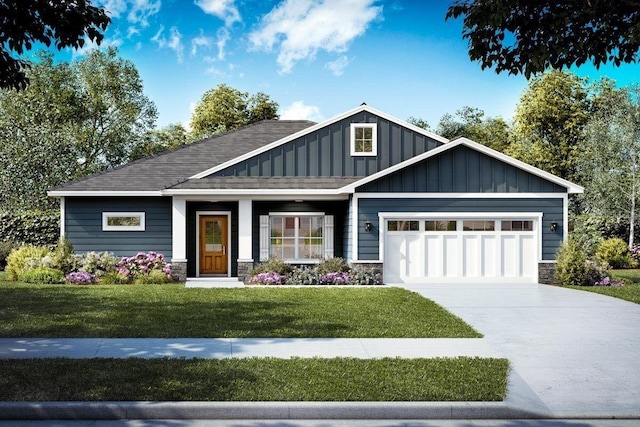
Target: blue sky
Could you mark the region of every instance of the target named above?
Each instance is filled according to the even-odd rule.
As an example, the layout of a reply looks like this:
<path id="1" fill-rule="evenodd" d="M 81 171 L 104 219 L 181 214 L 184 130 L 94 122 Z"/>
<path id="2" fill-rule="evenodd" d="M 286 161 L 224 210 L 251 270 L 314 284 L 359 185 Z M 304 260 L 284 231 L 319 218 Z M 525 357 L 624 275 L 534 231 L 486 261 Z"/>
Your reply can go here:
<path id="1" fill-rule="evenodd" d="M 188 124 L 192 109 L 204 92 L 222 83 L 249 93 L 263 92 L 279 103 L 281 118 L 321 121 L 356 107 L 363 102 L 400 119 L 412 116 L 424 119 L 434 128 L 442 114 L 451 113 L 466 105 L 483 109 L 487 115 L 511 119 L 519 98 L 527 83 L 523 76 L 496 75 L 492 70 L 482 71 L 480 65 L 468 59 L 467 44 L 461 37 L 461 21 L 444 21 L 449 0 L 286 0 L 281 1 L 235 0 L 96 0 L 97 4 L 106 7 L 112 18 L 104 44 L 119 46 L 120 55 L 134 62 L 144 82 L 144 91 L 159 109 L 158 127 L 173 123 Z M 638 81 L 640 64 L 619 67 L 605 67 L 597 72 L 591 65 L 575 70 L 578 74 L 595 78 L 605 75 L 625 85 Z M 84 50 L 67 54 L 69 58 L 81 56 Z"/>

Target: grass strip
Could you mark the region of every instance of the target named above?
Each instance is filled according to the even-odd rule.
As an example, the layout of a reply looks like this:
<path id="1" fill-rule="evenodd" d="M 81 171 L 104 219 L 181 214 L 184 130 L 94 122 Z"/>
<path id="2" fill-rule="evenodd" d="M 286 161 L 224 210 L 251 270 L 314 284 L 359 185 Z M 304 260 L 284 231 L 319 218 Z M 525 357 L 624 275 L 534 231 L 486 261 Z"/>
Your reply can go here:
<path id="1" fill-rule="evenodd" d="M 287 359 L 261 358 L 208 360 L 202 359 L 0 359 L 0 401 L 501 401 L 506 397 L 509 362 L 503 359 L 461 357 L 441 359 L 407 359 L 301 358 Z"/>
<path id="2" fill-rule="evenodd" d="M 633 303 L 640 304 L 640 284 L 631 284 L 620 287 L 598 286 L 568 286 L 568 288 L 602 294 L 631 302 Z"/>
<path id="3" fill-rule="evenodd" d="M 224 338 L 228 337 L 283 338 L 470 338 L 483 336 L 467 324 L 435 303 L 415 293 L 399 288 L 268 288 L 207 289 L 186 288 L 182 285 L 116 285 L 112 286 L 34 285 L 2 281 L 0 276 L 0 337 L 39 337 L 170 338 L 181 337 Z"/>

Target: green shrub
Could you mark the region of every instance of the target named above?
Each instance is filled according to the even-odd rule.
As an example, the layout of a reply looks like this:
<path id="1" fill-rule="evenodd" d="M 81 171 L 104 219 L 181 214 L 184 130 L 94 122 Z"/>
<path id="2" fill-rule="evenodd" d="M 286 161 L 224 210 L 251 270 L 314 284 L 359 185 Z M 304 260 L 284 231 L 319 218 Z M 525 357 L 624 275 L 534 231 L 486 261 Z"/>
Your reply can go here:
<path id="1" fill-rule="evenodd" d="M 278 274 L 282 276 L 286 276 L 290 274 L 294 271 L 294 267 L 292 265 L 285 263 L 282 259 L 275 257 L 270 257 L 270 258 L 262 262 L 253 268 L 250 273 L 250 277 L 256 275 L 260 273 L 266 273 L 273 272 Z"/>
<path id="2" fill-rule="evenodd" d="M 66 273 L 72 272 L 74 265 L 74 250 L 73 246 L 69 240 L 65 237 L 60 237 L 56 247 L 50 256 L 52 265 L 52 267 L 61 270 Z"/>
<path id="3" fill-rule="evenodd" d="M 364 269 L 366 268 L 356 266 L 350 270 L 351 282 L 354 285 L 366 286 L 379 285 L 383 285 L 382 276 L 379 270 Z"/>
<path id="4" fill-rule="evenodd" d="M 111 272 L 116 270 L 120 259 L 110 252 L 96 252 L 92 251 L 79 255 L 75 255 L 75 269 L 81 271 L 93 274 L 98 277 L 102 276 L 106 273 Z"/>
<path id="5" fill-rule="evenodd" d="M 602 241 L 598 246 L 596 253 L 596 258 L 600 261 L 607 264 L 613 268 L 617 269 L 624 268 L 631 268 L 635 263 L 629 251 L 626 242 L 619 238 L 610 238 Z"/>
<path id="6" fill-rule="evenodd" d="M 585 285 L 587 278 L 586 257 L 584 252 L 577 243 L 572 239 L 567 239 L 560 247 L 557 252 L 556 257 L 557 264 L 556 269 L 556 280 L 561 286 L 580 285 Z"/>
<path id="7" fill-rule="evenodd" d="M 317 266 L 317 273 L 321 276 L 329 273 L 350 272 L 350 267 L 346 264 L 342 258 L 337 257 L 335 258 L 331 258 L 324 260 L 319 264 Z"/>
<path id="8" fill-rule="evenodd" d="M 173 281 L 166 273 L 160 270 L 151 270 L 148 274 L 140 276 L 134 280 L 133 284 L 159 284 L 172 283 Z"/>
<path id="9" fill-rule="evenodd" d="M 65 280 L 64 273 L 60 270 L 44 266 L 28 270 L 19 275 L 19 280 L 26 283 L 37 284 L 57 284 L 64 283 Z"/>
<path id="10" fill-rule="evenodd" d="M 25 272 L 30 269 L 34 269 L 42 266 L 43 259 L 51 253 L 50 249 L 45 246 L 24 245 L 18 249 L 12 250 L 7 259 L 7 265 L 6 267 L 7 279 L 11 281 L 16 281 Z"/>
<path id="11" fill-rule="evenodd" d="M 59 221 L 60 215 L 59 210 L 49 210 L 47 211 L 7 212 L 0 213 L 0 241 L 11 240 L 20 244 L 27 244 L 39 246 L 48 246 L 53 249 L 60 235 Z"/>
<path id="12" fill-rule="evenodd" d="M 109 285 L 129 284 L 129 278 L 117 271 L 111 271 L 106 273 L 105 273 L 98 278 L 98 284 Z"/>
<path id="13" fill-rule="evenodd" d="M 295 269 L 290 278 L 289 283 L 293 285 L 300 285 L 304 286 L 313 285 L 320 285 L 320 276 L 319 276 L 316 268 L 310 267 L 301 267 Z"/>
<path id="14" fill-rule="evenodd" d="M 12 250 L 16 249 L 20 246 L 18 244 L 11 240 L 0 242 L 0 271 L 5 269 L 8 255 L 10 254 Z"/>

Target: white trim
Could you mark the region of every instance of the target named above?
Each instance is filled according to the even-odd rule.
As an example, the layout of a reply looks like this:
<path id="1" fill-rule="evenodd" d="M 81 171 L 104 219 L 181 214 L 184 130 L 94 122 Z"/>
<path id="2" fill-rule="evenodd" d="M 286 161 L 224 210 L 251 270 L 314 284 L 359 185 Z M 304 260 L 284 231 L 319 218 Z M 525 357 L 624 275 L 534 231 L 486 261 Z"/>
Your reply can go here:
<path id="1" fill-rule="evenodd" d="M 102 211 L 102 232 L 119 231 L 133 232 L 140 231 L 145 231 L 145 222 L 146 212 L 116 212 Z M 140 225 L 134 226 L 112 226 L 108 224 L 108 219 L 111 217 L 138 217 L 140 220 Z"/>
<path id="2" fill-rule="evenodd" d="M 563 235 L 563 241 L 566 241 L 568 239 L 569 227 L 568 222 L 569 224 L 569 219 L 568 194 L 565 194 L 563 200 L 563 231 L 562 229 Z"/>
<path id="3" fill-rule="evenodd" d="M 46 193 L 51 197 L 63 197 L 67 196 L 72 197 L 137 197 L 162 196 L 162 190 L 150 191 L 128 191 L 124 190 L 112 191 L 84 191 L 62 190 L 53 190 Z"/>
<path id="4" fill-rule="evenodd" d="M 65 233 L 66 229 L 65 225 L 66 213 L 66 204 L 65 197 L 60 197 L 60 237 L 65 237 Z"/>
<path id="5" fill-rule="evenodd" d="M 203 178 L 211 174 L 267 151 L 316 131 L 339 121 L 361 112 L 365 111 L 384 119 L 396 123 L 413 131 L 443 143 L 447 143 L 449 140 L 443 137 L 396 118 L 363 104 L 354 109 L 348 111 L 325 121 L 317 124 L 274 142 L 265 145 L 257 149 L 192 176 L 188 179 L 196 179 Z"/>
<path id="6" fill-rule="evenodd" d="M 173 198 L 172 201 L 172 263 L 174 259 L 178 260 L 186 260 L 187 256 L 187 213 L 186 200 Z"/>
<path id="7" fill-rule="evenodd" d="M 173 198 L 182 199 L 189 201 L 201 201 L 214 203 L 224 201 L 237 201 L 242 200 L 265 201 L 271 201 L 275 200 L 280 201 L 292 201 L 301 200 L 305 201 L 318 200 L 328 201 L 326 200 L 348 200 L 349 196 L 348 194 L 333 195 L 312 195 L 306 194 L 284 195 L 274 194 L 262 195 L 253 193 L 251 194 L 238 195 L 228 194 L 223 195 L 215 194 L 174 195 Z"/>
<path id="8" fill-rule="evenodd" d="M 455 140 L 440 146 L 387 168 L 346 186 L 341 189 L 344 192 L 354 192 L 356 188 L 421 161 L 440 154 L 461 145 L 463 145 L 487 155 L 549 181 L 566 188 L 569 193 L 582 193 L 584 188 L 547 172 L 525 163 L 466 138 L 459 138 Z"/>
<path id="9" fill-rule="evenodd" d="M 249 199 L 238 200 L 238 261 L 243 262 L 247 262 L 252 261 L 252 200 Z"/>
<path id="10" fill-rule="evenodd" d="M 292 211 L 290 212 L 269 212 L 268 215 L 271 216 L 325 216 L 325 212 L 302 212 Z"/>
<path id="11" fill-rule="evenodd" d="M 383 261 L 381 260 L 351 260 L 350 263 L 355 264 L 368 264 L 379 263 L 383 263 Z"/>
<path id="12" fill-rule="evenodd" d="M 227 277 L 231 277 L 231 257 L 232 249 L 231 226 L 231 211 L 196 211 L 196 236 L 195 240 L 196 250 L 196 277 L 200 277 L 199 266 L 199 258 L 200 236 L 200 231 L 199 227 L 200 221 L 200 216 L 227 216 L 227 235 L 228 251 L 227 249 L 228 257 L 227 255 L 228 260 Z"/>
<path id="13" fill-rule="evenodd" d="M 354 193 L 354 198 L 374 198 L 407 199 L 411 198 L 430 199 L 445 199 L 468 198 L 484 198 L 488 199 L 505 198 L 566 198 L 568 194 L 555 192 L 555 193 L 487 193 L 439 193 L 435 192 L 421 193 L 407 193 L 397 192 L 395 193 Z"/>
<path id="14" fill-rule="evenodd" d="M 377 135 L 377 131 L 378 123 L 350 123 L 350 152 L 351 156 L 355 157 L 364 156 L 377 156 L 377 148 L 378 144 Z M 360 151 L 356 151 L 355 142 L 356 144 L 356 138 L 355 134 L 357 128 L 367 128 L 372 129 L 372 147 L 370 152 Z"/>
<path id="15" fill-rule="evenodd" d="M 302 188 L 298 189 L 170 189 L 162 190 L 162 195 L 170 196 L 177 195 L 183 195 L 187 196 L 192 195 L 208 196 L 227 195 L 244 196 L 265 195 L 283 195 L 294 196 L 298 199 L 305 199 L 309 195 L 320 195 L 322 196 L 341 195 L 345 193 L 339 189 L 307 189 Z"/>
<path id="16" fill-rule="evenodd" d="M 351 214 L 352 228 L 352 234 L 351 238 L 352 246 L 352 254 L 351 261 L 356 263 L 359 259 L 358 248 L 358 208 L 359 210 L 358 202 L 358 198 L 354 193 L 352 200 L 352 210 Z"/>

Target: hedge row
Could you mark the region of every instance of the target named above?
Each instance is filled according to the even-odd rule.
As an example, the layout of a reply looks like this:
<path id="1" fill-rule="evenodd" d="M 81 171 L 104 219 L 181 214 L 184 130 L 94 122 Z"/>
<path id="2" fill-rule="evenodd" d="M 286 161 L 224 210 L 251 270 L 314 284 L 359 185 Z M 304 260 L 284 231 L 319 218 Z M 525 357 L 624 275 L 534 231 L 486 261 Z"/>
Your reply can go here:
<path id="1" fill-rule="evenodd" d="M 54 210 L 52 211 L 32 211 L 20 213 L 8 212 L 4 212 L 0 213 L 0 243 L 10 241 L 19 244 L 30 244 L 40 246 L 47 246 L 54 247 L 56 244 L 60 235 L 59 215 L 59 211 Z"/>

